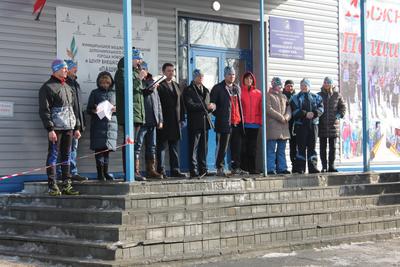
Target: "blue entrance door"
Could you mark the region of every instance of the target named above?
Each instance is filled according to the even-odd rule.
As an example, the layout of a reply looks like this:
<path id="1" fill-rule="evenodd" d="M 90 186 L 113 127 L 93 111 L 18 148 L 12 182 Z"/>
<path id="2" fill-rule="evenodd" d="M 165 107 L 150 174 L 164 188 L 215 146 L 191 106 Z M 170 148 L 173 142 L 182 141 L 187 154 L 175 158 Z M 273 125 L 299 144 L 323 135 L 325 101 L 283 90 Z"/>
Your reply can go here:
<path id="1" fill-rule="evenodd" d="M 192 74 L 194 69 L 201 69 L 204 73 L 204 86 L 211 91 L 212 87 L 224 79 L 223 71 L 225 66 L 232 66 L 235 68 L 237 75 L 237 82 L 240 86 L 240 78 L 243 73 L 248 70 L 251 70 L 251 55 L 249 50 L 245 51 L 237 49 L 224 49 L 209 47 L 196 46 L 192 45 L 190 48 L 189 81 L 193 79 Z M 216 136 L 214 130 L 210 130 L 209 133 L 207 164 L 208 170 L 215 170 L 216 148 Z M 228 163 L 224 165 L 228 168 Z"/>

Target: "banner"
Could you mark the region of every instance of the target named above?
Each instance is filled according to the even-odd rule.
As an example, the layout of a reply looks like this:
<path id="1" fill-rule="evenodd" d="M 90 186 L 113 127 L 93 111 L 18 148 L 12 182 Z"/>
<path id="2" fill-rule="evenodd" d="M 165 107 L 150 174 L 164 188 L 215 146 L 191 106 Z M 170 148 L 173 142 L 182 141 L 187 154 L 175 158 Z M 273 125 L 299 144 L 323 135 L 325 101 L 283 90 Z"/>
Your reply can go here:
<path id="1" fill-rule="evenodd" d="M 91 91 L 96 88 L 96 79 L 99 72 L 108 71 L 114 76 L 119 61 L 123 56 L 123 18 L 122 14 L 91 10 L 87 10 L 58 6 L 56 10 L 57 30 L 57 57 L 63 59 L 72 59 L 78 63 L 78 82 L 81 84 L 83 100 L 85 104 Z M 154 18 L 139 16 L 133 16 L 132 21 L 133 46 L 141 50 L 144 56 L 144 60 L 148 63 L 149 71 L 155 75 L 159 73 L 158 66 L 158 45 L 157 20 Z"/>
<path id="2" fill-rule="evenodd" d="M 393 4 L 393 1 L 367 1 L 367 31 L 368 73 L 367 77 L 368 89 L 369 131 L 369 146 L 371 162 L 375 164 L 388 164 L 400 161 L 400 151 L 398 129 L 400 125 L 399 107 L 400 83 L 400 60 L 399 55 L 400 33 L 400 4 Z M 341 137 L 342 141 L 342 157 L 345 162 L 362 162 L 362 106 L 361 69 L 360 54 L 361 50 L 360 27 L 360 13 L 359 0 L 344 0 L 340 2 L 340 90 L 346 103 L 347 113 L 342 125 Z"/>
<path id="3" fill-rule="evenodd" d="M 269 21 L 269 35 L 270 57 L 304 60 L 304 21 L 270 16 Z"/>

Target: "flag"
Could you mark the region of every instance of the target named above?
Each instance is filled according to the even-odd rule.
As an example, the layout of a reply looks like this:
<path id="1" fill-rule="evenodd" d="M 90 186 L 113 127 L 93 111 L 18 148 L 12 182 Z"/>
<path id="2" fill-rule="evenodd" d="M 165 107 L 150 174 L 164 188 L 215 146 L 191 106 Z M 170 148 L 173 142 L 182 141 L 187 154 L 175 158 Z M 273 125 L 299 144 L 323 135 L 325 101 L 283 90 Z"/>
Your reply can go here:
<path id="1" fill-rule="evenodd" d="M 44 6 L 46 2 L 46 0 L 36 0 L 36 1 L 33 7 L 33 12 L 32 14 L 38 13 L 36 19 L 34 20 L 39 20 L 39 18 L 43 9 Z"/>
<path id="2" fill-rule="evenodd" d="M 71 42 L 70 47 L 71 48 L 67 49 L 67 55 L 73 60 L 74 60 L 78 51 L 78 47 L 77 49 L 76 44 L 75 37 L 73 37 Z"/>

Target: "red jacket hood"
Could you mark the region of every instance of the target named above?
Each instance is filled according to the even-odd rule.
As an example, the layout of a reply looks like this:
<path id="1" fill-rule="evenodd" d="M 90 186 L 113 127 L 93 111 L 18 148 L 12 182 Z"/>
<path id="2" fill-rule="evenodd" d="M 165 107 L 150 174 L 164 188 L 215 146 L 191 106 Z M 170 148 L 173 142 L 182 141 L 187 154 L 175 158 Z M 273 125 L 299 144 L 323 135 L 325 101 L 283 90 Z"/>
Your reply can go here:
<path id="1" fill-rule="evenodd" d="M 245 73 L 244 73 L 241 80 L 241 87 L 242 89 L 245 88 L 247 89 L 245 84 L 244 83 L 244 77 L 248 75 L 246 74 L 250 74 L 253 80 L 253 84 L 250 89 L 251 90 L 253 90 L 257 88 L 257 84 L 255 75 L 251 72 L 249 71 Z"/>

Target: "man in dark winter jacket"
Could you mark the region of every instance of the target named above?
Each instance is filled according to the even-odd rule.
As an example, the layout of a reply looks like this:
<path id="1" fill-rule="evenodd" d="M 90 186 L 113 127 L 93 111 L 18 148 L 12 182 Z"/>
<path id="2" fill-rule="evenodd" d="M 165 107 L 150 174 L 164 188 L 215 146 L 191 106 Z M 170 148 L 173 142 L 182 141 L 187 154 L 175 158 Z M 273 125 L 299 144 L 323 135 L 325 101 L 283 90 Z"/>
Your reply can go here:
<path id="1" fill-rule="evenodd" d="M 293 130 L 294 120 L 292 117 L 289 121 L 289 128 L 290 138 L 289 142 L 290 154 L 290 158 L 292 165 L 292 173 L 294 170 L 295 162 L 297 151 L 296 138 L 293 134 Z M 294 89 L 294 82 L 291 80 L 286 80 L 285 85 L 283 89 L 283 93 L 287 98 L 288 102 L 289 102 L 292 96 L 296 93 Z"/>
<path id="2" fill-rule="evenodd" d="M 188 120 L 189 149 L 190 163 L 190 178 L 202 177 L 208 173 L 206 161 L 208 142 L 208 131 L 211 127 L 210 120 L 208 116 L 208 107 L 210 100 L 209 90 L 203 85 L 204 74 L 198 69 L 193 70 L 193 80 L 189 86 L 184 89 L 183 94 L 184 101 L 187 112 Z"/>
<path id="3" fill-rule="evenodd" d="M 242 137 L 244 133 L 243 118 L 243 114 L 241 100 L 241 90 L 239 86 L 234 83 L 236 77 L 236 73 L 233 67 L 227 66 L 224 70 L 224 80 L 213 87 L 210 96 L 210 109 L 214 110 L 213 114 L 215 115 L 215 130 L 217 134 L 217 156 L 216 160 L 217 176 L 226 176 L 224 169 L 224 160 L 229 143 L 230 143 L 231 153 L 231 164 L 232 174 L 245 175 L 249 173 L 240 169 L 241 143 Z"/>
<path id="4" fill-rule="evenodd" d="M 78 111 L 78 115 L 76 119 L 79 120 L 80 128 L 80 133 L 83 134 L 85 127 L 86 123 L 84 115 L 84 111 L 82 101 L 81 89 L 79 84 L 77 81 L 77 77 L 76 72 L 77 74 L 78 68 L 77 63 L 72 60 L 64 60 L 67 64 L 68 68 L 68 75 L 66 81 L 66 83 L 70 86 L 73 91 L 74 95 L 75 105 Z M 78 139 L 74 138 L 72 139 L 71 152 L 70 165 L 71 179 L 77 181 L 81 181 L 88 180 L 88 177 L 82 176 L 78 173 L 77 162 Z M 61 178 L 61 167 L 59 164 L 57 167 L 57 175 Z M 60 158 L 57 162 L 60 163 Z"/>
<path id="5" fill-rule="evenodd" d="M 162 71 L 166 78 L 158 87 L 158 91 L 161 103 L 164 123 L 163 128 L 157 131 L 157 163 L 158 167 L 157 171 L 166 177 L 165 164 L 165 154 L 168 147 L 169 153 L 170 172 L 172 177 L 186 177 L 186 175 L 180 172 L 180 167 L 178 151 L 179 150 L 178 145 L 181 138 L 181 127 L 184 122 L 184 107 L 183 100 L 179 86 L 173 79 L 175 72 L 175 68 L 173 64 L 169 63 L 165 63 L 162 67 Z"/>
<path id="6" fill-rule="evenodd" d="M 337 91 L 333 85 L 333 81 L 330 77 L 326 77 L 324 80 L 323 86 L 318 94 L 322 97 L 324 108 L 324 112 L 320 118 L 319 123 L 320 152 L 320 156 L 322 164 L 322 172 L 338 172 L 334 165 L 336 154 L 336 141 L 339 136 L 340 126 L 339 119 L 343 118 L 346 111 L 346 107 L 342 95 Z M 329 139 L 329 165 L 327 159 L 327 143 Z"/>
<path id="7" fill-rule="evenodd" d="M 145 114 L 143 92 L 143 80 L 146 74 L 142 69 L 140 65 L 143 59 L 142 53 L 138 49 L 133 49 L 132 53 L 132 57 L 133 73 L 132 72 L 133 80 L 133 95 L 134 127 L 135 139 L 136 139 L 141 125 L 145 122 Z M 124 77 L 124 57 L 118 63 L 118 69 L 115 74 L 115 84 L 116 96 L 117 116 L 118 124 L 124 127 L 125 123 L 125 116 Z M 139 159 L 135 157 L 135 181 L 142 181 L 147 180 L 141 176 L 139 169 L 140 165 Z M 122 152 L 123 163 L 124 173 L 126 173 L 125 147 L 123 147 Z M 126 137 L 125 131 L 124 136 Z"/>
<path id="8" fill-rule="evenodd" d="M 76 195 L 80 193 L 73 189 L 71 184 L 70 163 L 71 145 L 73 136 L 78 140 L 81 135 L 79 130 L 80 126 L 79 122 L 76 118 L 78 114 L 74 99 L 74 94 L 71 88 L 66 82 L 68 69 L 65 61 L 57 59 L 53 61 L 52 66 L 53 73 L 50 79 L 41 86 L 39 93 L 39 114 L 45 128 L 48 132 L 48 153 L 46 162 L 48 179 L 49 193 L 52 196 L 64 194 L 69 195 Z M 56 182 L 56 166 L 59 153 L 61 158 L 62 184 L 62 189 L 60 190 Z"/>
<path id="9" fill-rule="evenodd" d="M 318 135 L 318 129 L 319 117 L 323 114 L 324 110 L 323 104 L 321 96 L 310 92 L 311 82 L 307 79 L 303 79 L 300 84 L 301 88 L 301 92 L 293 96 L 290 101 L 292 111 L 292 115 L 294 118 L 294 123 L 297 147 L 298 149 L 296 157 L 296 164 L 294 172 L 301 173 L 305 173 L 306 161 L 308 162 L 308 173 L 319 173 L 317 166 L 318 160 L 316 150 L 315 152 L 316 139 Z"/>
<path id="10" fill-rule="evenodd" d="M 144 80 L 145 89 L 143 92 L 144 96 L 145 118 L 145 123 L 141 127 L 137 136 L 135 146 L 135 158 L 140 158 L 140 154 L 144 142 L 146 150 L 145 153 L 146 167 L 147 177 L 150 178 L 162 179 L 164 177 L 156 171 L 156 129 L 161 129 L 163 126 L 163 118 L 161 105 L 157 89 L 156 87 L 149 87 L 154 81 L 151 74 L 148 71 L 148 66 L 144 61 L 141 65 L 142 70 L 146 71 L 147 74 Z"/>

